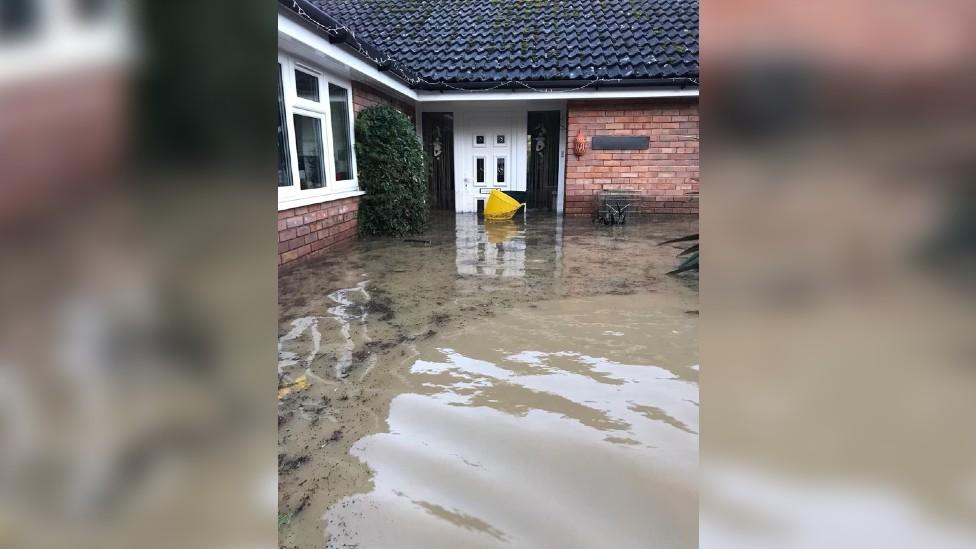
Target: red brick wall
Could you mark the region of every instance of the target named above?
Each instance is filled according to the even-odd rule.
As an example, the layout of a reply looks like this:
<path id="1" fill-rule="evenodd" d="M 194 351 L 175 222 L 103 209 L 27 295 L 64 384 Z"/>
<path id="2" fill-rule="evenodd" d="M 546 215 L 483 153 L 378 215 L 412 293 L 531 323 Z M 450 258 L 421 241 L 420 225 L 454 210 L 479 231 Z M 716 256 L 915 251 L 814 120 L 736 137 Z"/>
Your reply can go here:
<path id="1" fill-rule="evenodd" d="M 642 211 L 646 213 L 698 213 L 698 202 L 687 196 L 687 192 L 699 190 L 699 111 L 697 102 L 662 102 L 658 100 L 570 100 L 568 112 L 565 215 L 592 215 L 595 197 L 602 190 L 635 190 L 643 196 Z M 594 135 L 650 136 L 650 147 L 645 150 L 591 150 L 591 140 Z M 583 130 L 587 145 L 585 154 L 579 159 L 572 153 L 574 140 L 579 129 Z"/>
<path id="2" fill-rule="evenodd" d="M 416 110 L 413 104 L 395 98 L 382 92 L 377 89 L 362 83 L 354 81 L 352 86 L 353 90 L 353 105 L 354 113 L 357 114 L 364 108 L 368 106 L 380 104 L 390 105 L 406 115 L 414 123 L 416 119 L 415 116 Z"/>
<path id="3" fill-rule="evenodd" d="M 335 247 L 356 237 L 357 229 L 357 220 L 359 197 L 352 197 L 278 212 L 278 242 L 279 268 L 289 266 L 302 259 L 322 254 Z"/>

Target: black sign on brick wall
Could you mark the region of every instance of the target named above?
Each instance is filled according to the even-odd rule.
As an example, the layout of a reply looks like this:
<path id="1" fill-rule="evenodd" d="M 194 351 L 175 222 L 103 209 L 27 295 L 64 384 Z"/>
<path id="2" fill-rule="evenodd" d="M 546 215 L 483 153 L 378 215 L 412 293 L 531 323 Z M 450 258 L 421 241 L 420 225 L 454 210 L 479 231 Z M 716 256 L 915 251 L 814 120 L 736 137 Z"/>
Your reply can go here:
<path id="1" fill-rule="evenodd" d="M 649 136 L 594 136 L 592 139 L 591 149 L 596 150 L 643 150 L 649 148 Z"/>

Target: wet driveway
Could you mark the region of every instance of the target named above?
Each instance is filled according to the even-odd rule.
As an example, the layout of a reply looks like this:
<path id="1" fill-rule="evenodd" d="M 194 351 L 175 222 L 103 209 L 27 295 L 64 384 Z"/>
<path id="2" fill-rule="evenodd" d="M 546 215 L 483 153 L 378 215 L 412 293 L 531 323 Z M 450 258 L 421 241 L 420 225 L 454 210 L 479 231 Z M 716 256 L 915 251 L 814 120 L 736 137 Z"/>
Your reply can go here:
<path id="1" fill-rule="evenodd" d="M 420 243 L 388 239 L 362 241 L 282 275 L 280 280 L 279 389 L 279 510 L 281 547 L 697 547 L 698 366 L 697 345 L 697 280 L 663 275 L 676 265 L 675 248 L 655 243 L 698 230 L 691 219 L 648 220 L 612 228 L 531 213 L 526 221 L 484 224 L 472 215 L 438 216 Z"/>

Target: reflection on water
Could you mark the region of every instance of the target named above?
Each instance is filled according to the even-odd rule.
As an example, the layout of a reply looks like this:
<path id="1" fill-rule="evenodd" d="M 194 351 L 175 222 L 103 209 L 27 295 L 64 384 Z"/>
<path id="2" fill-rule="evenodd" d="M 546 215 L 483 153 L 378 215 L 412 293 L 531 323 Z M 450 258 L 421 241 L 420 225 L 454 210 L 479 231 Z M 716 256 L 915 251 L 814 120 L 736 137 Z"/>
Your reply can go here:
<path id="1" fill-rule="evenodd" d="M 698 230 L 694 219 L 654 219 L 612 228 L 530 212 L 527 219 L 485 224 L 472 214 L 434 216 L 423 245 L 398 239 L 365 239 L 295 268 L 279 278 L 279 495 L 280 545 L 287 547 L 351 546 L 368 547 L 694 547 L 697 537 L 696 453 L 698 440 L 697 295 L 695 279 L 663 276 L 675 266 L 675 250 L 655 243 Z"/>
<path id="2" fill-rule="evenodd" d="M 524 227 L 511 220 L 489 221 L 481 220 L 474 214 L 459 214 L 456 219 L 456 263 L 458 273 L 464 275 L 480 275 L 510 277 L 520 277 L 525 275 L 526 244 Z"/>
<path id="3" fill-rule="evenodd" d="M 321 317 L 311 316 L 297 318 L 291 322 L 291 329 L 279 338 L 278 347 L 279 354 L 278 373 L 286 382 L 299 379 L 296 366 L 304 370 L 302 375 L 309 379 L 324 380 L 310 368 L 314 360 L 319 356 L 322 345 L 322 330 L 319 323 L 324 323 L 326 333 L 334 340 L 331 346 L 335 351 L 334 369 L 332 373 L 335 378 L 344 378 L 353 364 L 354 351 L 359 343 L 369 341 L 368 330 L 366 321 L 370 296 L 366 289 L 367 281 L 362 281 L 352 288 L 342 289 L 329 293 L 327 297 L 333 305 L 327 308 L 327 315 Z M 307 356 L 301 356 L 297 353 L 286 349 L 285 345 L 304 337 L 309 342 L 310 348 Z"/>
<path id="4" fill-rule="evenodd" d="M 355 288 L 338 290 L 328 295 L 337 305 L 327 310 L 338 325 L 342 340 L 335 366 L 336 377 L 344 377 L 352 365 L 353 359 L 353 353 L 356 346 L 356 341 L 353 336 L 353 329 L 359 329 L 358 339 L 368 340 L 367 330 L 365 322 L 367 311 L 364 303 L 369 301 L 370 296 L 366 289 L 367 281 L 362 281 Z"/>
<path id="5" fill-rule="evenodd" d="M 351 450 L 375 472 L 372 492 L 343 500 L 325 515 L 333 536 L 329 546 L 390 547 L 692 547 L 697 545 L 697 511 L 698 391 L 693 322 L 680 316 L 679 299 L 615 298 L 584 300 L 514 311 L 492 322 L 479 324 L 430 344 L 408 370 L 409 391 L 392 399 L 387 432 L 364 437 Z M 671 348 L 662 366 L 632 361 L 654 347 Z M 608 346 L 603 344 L 605 330 L 619 333 Z M 594 332 L 594 338 L 565 339 L 577 333 Z M 675 315 L 668 326 L 661 322 L 663 315 Z"/>

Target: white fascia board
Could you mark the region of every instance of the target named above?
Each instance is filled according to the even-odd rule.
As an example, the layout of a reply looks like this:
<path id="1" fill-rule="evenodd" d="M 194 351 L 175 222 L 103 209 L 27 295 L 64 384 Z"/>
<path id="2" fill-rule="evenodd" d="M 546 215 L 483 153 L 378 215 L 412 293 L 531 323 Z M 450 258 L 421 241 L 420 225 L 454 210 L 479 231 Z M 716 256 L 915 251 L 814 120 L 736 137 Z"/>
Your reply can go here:
<path id="1" fill-rule="evenodd" d="M 277 20 L 278 26 L 279 44 L 285 47 L 292 53 L 303 55 L 307 57 L 313 54 L 323 56 L 347 68 L 350 72 L 349 77 L 354 80 L 366 80 L 378 83 L 413 101 L 417 101 L 417 93 L 408 87 L 399 80 L 386 73 L 380 71 L 374 66 L 360 57 L 330 42 L 319 34 L 293 18 L 295 16 L 282 13 L 279 8 Z"/>
<path id="2" fill-rule="evenodd" d="M 417 94 L 417 100 L 421 102 L 446 101 L 503 101 L 591 99 L 664 98 L 686 98 L 699 96 L 699 88 L 635 88 L 631 89 L 609 88 L 598 90 L 566 91 L 538 92 L 530 91 L 522 91 L 451 92 L 423 91 Z"/>

